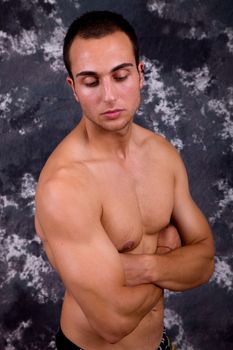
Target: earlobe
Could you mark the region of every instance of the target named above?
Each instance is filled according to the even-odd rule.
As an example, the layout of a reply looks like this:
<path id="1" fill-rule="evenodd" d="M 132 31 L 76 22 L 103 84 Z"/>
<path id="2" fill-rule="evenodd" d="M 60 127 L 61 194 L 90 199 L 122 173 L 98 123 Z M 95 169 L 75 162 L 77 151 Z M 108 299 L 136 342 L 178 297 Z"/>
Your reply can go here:
<path id="1" fill-rule="evenodd" d="M 73 93 L 75 98 L 78 103 L 79 101 L 78 97 L 75 91 Z"/>

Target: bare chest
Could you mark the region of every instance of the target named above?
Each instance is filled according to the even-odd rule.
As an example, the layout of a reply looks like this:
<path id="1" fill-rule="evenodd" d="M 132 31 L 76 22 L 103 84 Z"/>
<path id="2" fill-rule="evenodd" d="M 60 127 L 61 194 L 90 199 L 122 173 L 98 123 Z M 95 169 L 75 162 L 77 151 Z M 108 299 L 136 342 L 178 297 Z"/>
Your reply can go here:
<path id="1" fill-rule="evenodd" d="M 154 253 L 157 245 L 157 233 L 167 225 L 170 221 L 173 204 L 173 181 L 172 176 L 167 173 L 166 170 L 159 167 L 147 168 L 142 171 L 133 173 L 117 167 L 112 169 L 106 168 L 101 170 L 99 178 L 99 185 L 103 206 L 102 223 L 108 235 L 118 250 L 122 252 L 127 251 L 134 251 L 138 253 Z"/>

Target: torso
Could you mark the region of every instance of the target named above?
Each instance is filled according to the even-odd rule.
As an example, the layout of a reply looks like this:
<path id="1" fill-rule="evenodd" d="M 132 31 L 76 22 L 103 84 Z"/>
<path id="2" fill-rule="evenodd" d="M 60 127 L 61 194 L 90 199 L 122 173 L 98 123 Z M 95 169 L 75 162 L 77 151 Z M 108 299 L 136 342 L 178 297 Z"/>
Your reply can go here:
<path id="1" fill-rule="evenodd" d="M 173 205 L 173 198 L 174 180 L 169 165 L 164 158 L 161 137 L 153 135 L 152 141 L 148 141 L 139 148 L 136 155 L 129 159 L 127 163 L 107 159 L 91 160 L 84 161 L 88 171 L 92 173 L 98 187 L 101 198 L 103 209 L 101 220 L 104 228 L 115 246 L 119 252 L 126 252 L 134 254 L 154 254 L 157 248 L 158 232 L 169 224 Z M 163 328 L 163 298 L 151 312 L 142 320 L 137 328 L 129 335 L 116 344 L 108 344 L 93 331 L 80 308 L 70 294 L 66 293 L 64 300 L 61 319 L 61 324 L 64 332 L 79 344 L 86 343 L 91 350 L 105 349 L 126 350 L 144 350 L 155 349 L 159 344 Z M 51 263 L 55 267 L 50 250 L 46 243 L 44 235 L 38 224 L 37 230 L 44 242 L 46 251 Z M 136 126 L 141 133 L 151 137 L 150 133 Z M 48 165 L 48 173 L 54 168 Z M 82 337 L 87 338 L 83 341 Z"/>

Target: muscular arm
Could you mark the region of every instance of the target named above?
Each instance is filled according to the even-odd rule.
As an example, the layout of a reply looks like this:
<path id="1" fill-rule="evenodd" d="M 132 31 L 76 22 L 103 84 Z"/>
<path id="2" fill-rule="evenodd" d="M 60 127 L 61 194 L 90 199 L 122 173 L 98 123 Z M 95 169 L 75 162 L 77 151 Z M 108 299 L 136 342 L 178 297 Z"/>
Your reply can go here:
<path id="1" fill-rule="evenodd" d="M 101 224 L 101 206 L 96 189 L 86 175 L 80 179 L 62 174 L 56 178 L 38 187 L 36 199 L 36 215 L 45 236 L 53 258 L 54 264 L 68 292 L 71 293 L 84 312 L 90 324 L 97 333 L 110 343 L 116 342 L 134 330 L 142 319 L 156 304 L 162 293 L 161 289 L 152 284 L 145 284 L 133 287 L 126 286 L 123 267 L 120 257 Z"/>
<path id="2" fill-rule="evenodd" d="M 154 283 L 160 287 L 176 291 L 180 291 L 195 287 L 207 282 L 213 272 L 214 262 L 214 246 L 211 231 L 206 219 L 192 199 L 189 190 L 186 172 L 183 164 L 178 154 L 173 149 L 171 163 L 174 170 L 174 204 L 171 221 L 175 224 L 181 238 L 182 246 L 165 254 L 129 256 L 121 258 L 127 272 L 128 280 L 128 284 L 133 285 L 143 283 Z"/>
<path id="3" fill-rule="evenodd" d="M 186 207 L 182 209 L 183 220 L 175 210 L 173 216 L 182 241 L 182 247 L 174 250 L 163 255 L 155 255 L 153 261 L 152 260 L 148 262 L 150 267 L 148 276 L 149 280 L 153 280 L 155 284 L 161 287 L 172 290 L 179 291 L 185 290 L 191 288 L 196 287 L 207 282 L 213 273 L 214 261 L 214 247 L 210 229 L 206 220 L 191 198 L 186 203 Z"/>

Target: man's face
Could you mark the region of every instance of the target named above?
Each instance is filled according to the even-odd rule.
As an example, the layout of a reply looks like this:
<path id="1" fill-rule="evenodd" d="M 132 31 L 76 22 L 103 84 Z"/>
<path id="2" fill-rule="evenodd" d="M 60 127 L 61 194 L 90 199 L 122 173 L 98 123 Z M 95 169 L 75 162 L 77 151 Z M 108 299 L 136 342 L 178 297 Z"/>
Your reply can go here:
<path id="1" fill-rule="evenodd" d="M 131 41 L 125 33 L 119 31 L 99 39 L 85 39 L 78 37 L 75 38 L 70 49 L 70 54 L 71 70 L 73 75 L 73 79 L 67 78 L 68 82 L 71 86 L 78 102 L 79 102 L 83 112 L 83 116 L 87 122 L 93 125 L 97 125 L 103 129 L 111 131 L 115 131 L 124 129 L 132 119 L 140 103 L 140 89 L 142 86 L 142 62 L 137 68 Z"/>

